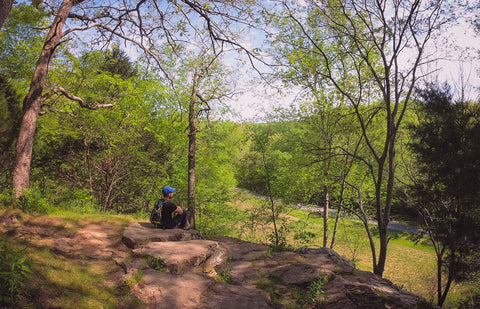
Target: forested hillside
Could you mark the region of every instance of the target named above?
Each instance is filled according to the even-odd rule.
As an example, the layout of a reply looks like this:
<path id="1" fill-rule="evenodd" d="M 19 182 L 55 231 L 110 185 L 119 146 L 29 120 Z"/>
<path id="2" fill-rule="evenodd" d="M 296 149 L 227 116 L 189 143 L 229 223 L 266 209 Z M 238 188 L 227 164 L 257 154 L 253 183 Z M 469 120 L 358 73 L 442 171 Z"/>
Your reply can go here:
<path id="1" fill-rule="evenodd" d="M 426 51 L 439 33 L 479 12 L 479 6 L 458 1 L 339 1 L 289 3 L 282 1 L 127 1 L 123 4 L 65 0 L 15 3 L 0 31 L 0 206 L 16 208 L 31 214 L 93 214 L 132 215 L 145 220 L 165 185 L 177 188 L 175 203 L 189 210 L 189 222 L 206 237 L 264 235 L 262 241 L 278 252 L 299 244 L 335 248 L 343 221 L 354 222 L 368 246 L 369 270 L 382 277 L 390 262 L 389 245 L 394 236 L 388 224 L 396 220 L 422 228 L 424 233 L 411 236 L 420 242 L 426 240 L 432 245 L 436 267 L 431 303 L 443 307 L 456 284 L 465 284 L 470 292 L 456 302 L 465 308 L 479 306 L 480 224 L 480 113 L 478 96 L 468 96 L 466 83 L 454 88 L 454 84 L 434 82 L 436 70 L 426 65 L 441 57 Z M 232 121 L 228 103 L 242 91 L 254 93 L 261 84 L 299 91 L 294 104 L 249 121 Z M 311 215 L 290 220 L 291 205 L 308 205 Z M 240 89 L 241 72 L 246 65 L 254 73 L 248 89 Z M 321 228 L 314 232 L 306 228 L 311 218 L 321 216 Z M 257 194 L 258 199 L 240 201 L 239 195 Z M 469 25 L 480 31 L 476 18 Z M 286 99 L 278 92 L 277 102 Z M 453 48 L 446 43 L 438 49 Z"/>

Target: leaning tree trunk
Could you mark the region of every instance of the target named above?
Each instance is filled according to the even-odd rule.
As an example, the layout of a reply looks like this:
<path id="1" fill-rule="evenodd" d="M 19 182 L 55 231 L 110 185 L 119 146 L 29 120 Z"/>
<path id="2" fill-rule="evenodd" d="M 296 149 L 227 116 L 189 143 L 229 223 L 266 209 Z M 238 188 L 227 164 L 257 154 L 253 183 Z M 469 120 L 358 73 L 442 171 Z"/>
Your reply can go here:
<path id="1" fill-rule="evenodd" d="M 343 178 L 342 185 L 339 200 L 336 216 L 335 215 L 335 220 L 330 247 L 332 249 L 334 249 L 338 228 L 340 216 L 342 211 L 343 211 L 344 197 L 346 185 L 346 173 Z"/>
<path id="2" fill-rule="evenodd" d="M 15 197 L 18 198 L 23 194 L 23 191 L 29 187 L 31 163 L 33 146 L 34 139 L 39 112 L 43 102 L 42 94 L 47 77 L 50 63 L 59 44 L 62 37 L 62 30 L 66 22 L 69 13 L 74 4 L 82 1 L 64 0 L 60 7 L 47 36 L 33 75 L 28 94 L 25 99 L 23 105 L 23 117 L 20 128 L 16 149 L 16 159 L 13 174 L 13 187 L 15 191 Z"/>

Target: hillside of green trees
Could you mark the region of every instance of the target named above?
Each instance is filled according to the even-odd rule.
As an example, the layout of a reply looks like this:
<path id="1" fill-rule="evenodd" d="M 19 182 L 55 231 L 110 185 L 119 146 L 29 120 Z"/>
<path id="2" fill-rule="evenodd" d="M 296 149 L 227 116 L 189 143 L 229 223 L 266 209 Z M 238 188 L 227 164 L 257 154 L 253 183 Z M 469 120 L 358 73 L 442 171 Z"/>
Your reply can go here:
<path id="1" fill-rule="evenodd" d="M 480 303 L 480 104 L 446 82 L 424 82 L 422 64 L 432 61 L 423 53 L 433 36 L 455 21 L 447 9 L 461 6 L 458 1 L 339 1 L 271 2 L 253 1 L 157 1 L 125 2 L 123 6 L 85 1 L 65 1 L 16 2 L 0 30 L 0 206 L 18 208 L 27 213 L 59 215 L 63 213 L 133 215 L 145 221 L 165 185 L 177 188 L 175 203 L 189 210 L 191 223 L 205 236 L 231 235 L 237 237 L 264 236 L 254 239 L 269 244 L 273 250 L 283 250 L 297 245 L 337 247 L 342 229 L 352 228 L 367 246 L 365 267 L 382 277 L 391 260 L 389 245 L 395 237 L 388 224 L 396 220 L 422 229 L 424 233 L 410 236 L 417 242 L 428 243 L 435 266 L 432 303 L 443 307 L 455 285 L 467 283 L 469 296 L 457 302 L 460 308 L 476 308 Z M 231 120 L 226 100 L 236 95 L 239 66 L 252 66 L 258 81 L 302 90 L 295 106 L 277 109 L 257 121 L 239 122 Z M 252 49 L 242 36 L 247 28 L 250 36 L 269 43 Z M 299 214 L 290 205 L 305 205 L 315 210 Z M 478 13 L 480 8 L 475 3 L 464 12 Z M 255 193 L 255 201 L 238 201 Z M 316 231 L 306 227 L 316 219 Z M 232 52 L 244 60 L 232 60 Z M 404 54 L 410 59 L 402 64 Z"/>

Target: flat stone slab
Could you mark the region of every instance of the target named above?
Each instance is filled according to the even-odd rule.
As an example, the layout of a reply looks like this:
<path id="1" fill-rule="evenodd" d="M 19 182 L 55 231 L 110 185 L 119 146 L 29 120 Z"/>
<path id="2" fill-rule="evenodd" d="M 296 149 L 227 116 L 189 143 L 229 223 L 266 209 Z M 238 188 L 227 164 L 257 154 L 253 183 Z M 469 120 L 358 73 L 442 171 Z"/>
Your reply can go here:
<path id="1" fill-rule="evenodd" d="M 139 222 L 133 223 L 126 227 L 123 234 L 122 240 L 124 244 L 133 249 L 141 247 L 152 242 L 182 241 L 195 240 L 203 240 L 204 238 L 198 231 L 194 230 L 172 229 L 161 229 L 155 228 L 150 222 L 144 221 L 146 222 Z"/>
<path id="2" fill-rule="evenodd" d="M 193 273 L 189 273 L 178 275 L 174 275 L 169 273 L 157 271 L 152 269 L 142 271 L 142 280 L 133 287 L 131 293 L 143 301 L 142 308 L 186 308 L 184 309 L 197 308 L 200 306 L 200 298 L 209 288 L 215 284 L 214 280 L 200 274 Z"/>
<path id="3" fill-rule="evenodd" d="M 264 295 L 255 290 L 251 290 L 241 286 L 233 285 L 220 282 L 216 282 L 213 286 L 202 295 L 200 306 L 197 308 L 204 309 L 261 309 L 284 308 L 283 306 L 279 307 L 272 306 L 268 298 Z"/>
<path id="4" fill-rule="evenodd" d="M 154 242 L 146 245 L 133 251 L 136 256 L 148 255 L 153 257 L 162 259 L 165 264 L 167 271 L 173 274 L 182 274 L 187 272 L 202 273 L 212 276 L 216 276 L 216 269 L 221 270 L 226 264 L 228 257 L 227 251 L 224 247 L 220 246 L 218 242 L 209 240 L 191 240 L 179 242 L 175 241 L 163 242 Z"/>
<path id="5" fill-rule="evenodd" d="M 226 247 L 229 253 L 229 258 L 233 261 L 241 260 L 244 261 L 252 261 L 262 259 L 266 257 L 269 247 L 265 245 L 246 241 L 230 237 L 221 236 L 214 239 L 216 240 Z"/>
<path id="6" fill-rule="evenodd" d="M 143 271 L 142 280 L 132 288 L 132 293 L 143 301 L 145 308 L 153 308 L 168 309 L 172 308 L 193 309 L 238 309 L 242 308 L 259 309 L 268 309 L 273 308 L 266 297 L 260 293 L 246 289 L 240 286 L 236 286 L 216 281 L 211 278 L 195 273 L 188 273 L 177 275 L 158 271 L 150 269 Z"/>

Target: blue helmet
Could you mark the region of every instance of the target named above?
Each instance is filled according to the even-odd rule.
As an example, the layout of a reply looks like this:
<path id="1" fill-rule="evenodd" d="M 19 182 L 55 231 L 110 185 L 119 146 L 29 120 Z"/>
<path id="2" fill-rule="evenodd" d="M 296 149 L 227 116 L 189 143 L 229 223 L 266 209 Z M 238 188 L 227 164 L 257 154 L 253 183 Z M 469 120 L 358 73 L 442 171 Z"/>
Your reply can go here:
<path id="1" fill-rule="evenodd" d="M 176 191 L 176 189 L 169 186 L 165 186 L 167 187 L 164 187 L 162 191 L 164 195 L 167 195 Z"/>

